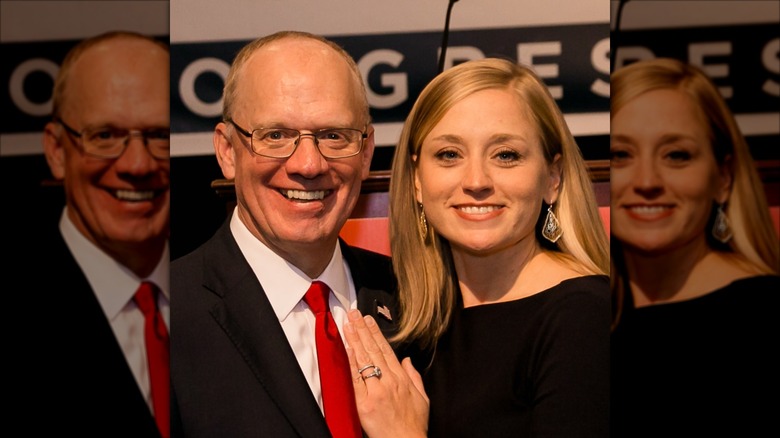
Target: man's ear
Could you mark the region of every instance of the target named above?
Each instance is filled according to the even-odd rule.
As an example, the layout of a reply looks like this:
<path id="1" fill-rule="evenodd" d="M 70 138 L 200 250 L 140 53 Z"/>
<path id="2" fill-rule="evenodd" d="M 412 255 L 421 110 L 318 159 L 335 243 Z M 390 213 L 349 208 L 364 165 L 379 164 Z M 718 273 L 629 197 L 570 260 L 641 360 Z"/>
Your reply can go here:
<path id="1" fill-rule="evenodd" d="M 60 129 L 55 122 L 48 122 L 45 127 L 42 141 L 45 157 L 53 177 L 58 180 L 64 179 L 66 171 L 65 160 L 65 152 L 64 147 L 61 143 L 58 133 Z"/>
<path id="2" fill-rule="evenodd" d="M 554 157 L 552 162 L 549 167 L 547 192 L 544 198 L 546 203 L 551 205 L 557 201 L 562 178 L 561 159 L 561 154 L 559 153 Z"/>
<path id="3" fill-rule="evenodd" d="M 373 125 L 370 125 L 368 129 L 368 134 L 367 138 L 363 140 L 364 142 L 362 152 L 362 176 L 361 174 L 362 180 L 367 179 L 370 173 L 370 167 L 372 160 L 373 155 L 375 148 L 375 139 L 374 135 L 375 131 Z"/>
<path id="4" fill-rule="evenodd" d="M 230 130 L 224 122 L 221 122 L 216 125 L 213 135 L 213 143 L 216 156 L 224 177 L 227 179 L 234 179 L 236 172 L 236 152 L 230 140 L 229 141 Z"/>

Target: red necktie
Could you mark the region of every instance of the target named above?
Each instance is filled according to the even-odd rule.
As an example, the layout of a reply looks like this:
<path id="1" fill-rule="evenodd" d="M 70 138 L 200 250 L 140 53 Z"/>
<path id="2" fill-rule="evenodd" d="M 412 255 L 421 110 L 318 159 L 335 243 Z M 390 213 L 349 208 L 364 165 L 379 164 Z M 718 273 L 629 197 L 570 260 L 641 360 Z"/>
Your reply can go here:
<path id="1" fill-rule="evenodd" d="M 162 437 L 166 438 L 170 437 L 170 391 L 169 358 L 169 340 L 167 328 L 157 305 L 158 288 L 152 282 L 142 282 L 135 294 L 134 300 L 144 315 L 145 321 L 144 335 L 151 386 L 151 391 L 155 420 Z"/>
<path id="2" fill-rule="evenodd" d="M 304 301 L 315 314 L 316 318 L 315 336 L 325 419 L 334 438 L 343 438 L 362 437 L 362 433 L 356 407 L 353 386 L 348 360 L 344 346 L 336 324 L 328 305 L 330 291 L 327 285 L 319 281 L 314 281 L 304 297 Z"/>

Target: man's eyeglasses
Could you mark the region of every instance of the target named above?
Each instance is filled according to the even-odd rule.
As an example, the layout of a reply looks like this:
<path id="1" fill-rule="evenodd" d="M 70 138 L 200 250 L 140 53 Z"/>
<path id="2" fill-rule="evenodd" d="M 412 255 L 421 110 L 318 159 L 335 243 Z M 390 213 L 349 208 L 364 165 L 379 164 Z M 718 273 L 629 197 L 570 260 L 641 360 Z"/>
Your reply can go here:
<path id="1" fill-rule="evenodd" d="M 122 129 L 109 126 L 96 128 L 86 128 L 79 132 L 67 124 L 57 116 L 54 121 L 62 125 L 68 133 L 79 140 L 77 143 L 84 153 L 98 158 L 111 159 L 120 157 L 129 143 L 130 137 L 136 135 L 140 136 L 151 155 L 158 159 L 170 159 L 170 130 L 161 128 L 142 130 L 134 130 Z"/>
<path id="2" fill-rule="evenodd" d="M 286 128 L 257 128 L 250 132 L 242 128 L 231 119 L 225 121 L 230 123 L 244 136 L 250 138 L 250 150 L 258 155 L 271 158 L 288 158 L 294 153 L 302 137 L 310 136 L 321 153 L 325 158 L 336 159 L 351 157 L 357 155 L 362 150 L 363 142 L 368 134 L 357 129 L 345 128 L 327 128 L 304 134 L 297 130 Z"/>

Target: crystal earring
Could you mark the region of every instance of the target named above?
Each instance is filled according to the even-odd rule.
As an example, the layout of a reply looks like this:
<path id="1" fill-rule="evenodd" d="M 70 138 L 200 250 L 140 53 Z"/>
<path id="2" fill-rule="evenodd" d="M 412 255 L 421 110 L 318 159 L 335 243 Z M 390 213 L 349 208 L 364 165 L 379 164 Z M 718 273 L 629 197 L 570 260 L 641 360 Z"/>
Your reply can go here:
<path id="1" fill-rule="evenodd" d="M 419 226 L 420 234 L 423 240 L 426 240 L 428 232 L 427 219 L 422 204 L 418 204 L 420 212 L 419 219 Z"/>
<path id="2" fill-rule="evenodd" d="M 714 238 L 724 244 L 728 242 L 733 236 L 729 221 L 727 216 L 723 210 L 723 204 L 719 204 L 717 208 L 717 212 L 712 230 L 712 234 Z"/>
<path id="3" fill-rule="evenodd" d="M 560 226 L 560 222 L 555 215 L 552 210 L 552 205 L 549 204 L 547 214 L 542 227 L 542 234 L 544 238 L 553 243 L 557 242 L 563 233 L 563 231 Z"/>

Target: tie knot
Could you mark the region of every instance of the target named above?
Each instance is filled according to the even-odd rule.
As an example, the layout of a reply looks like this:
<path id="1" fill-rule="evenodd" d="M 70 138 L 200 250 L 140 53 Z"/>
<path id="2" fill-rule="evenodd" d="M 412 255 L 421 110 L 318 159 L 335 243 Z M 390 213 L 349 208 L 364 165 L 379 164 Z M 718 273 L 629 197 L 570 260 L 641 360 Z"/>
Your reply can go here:
<path id="1" fill-rule="evenodd" d="M 326 284 L 320 281 L 314 281 L 304 296 L 304 300 L 311 310 L 316 314 L 327 311 L 329 307 L 328 302 L 330 290 Z"/>
<path id="2" fill-rule="evenodd" d="M 137 305 L 144 315 L 154 314 L 157 304 L 156 302 L 157 298 L 157 288 L 153 283 L 146 281 L 141 283 L 134 296 L 134 299 Z"/>

